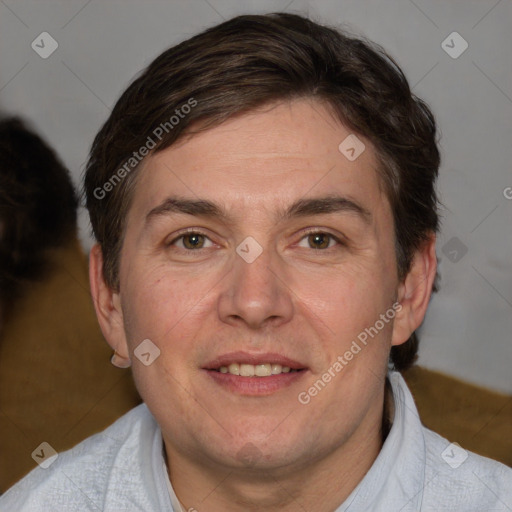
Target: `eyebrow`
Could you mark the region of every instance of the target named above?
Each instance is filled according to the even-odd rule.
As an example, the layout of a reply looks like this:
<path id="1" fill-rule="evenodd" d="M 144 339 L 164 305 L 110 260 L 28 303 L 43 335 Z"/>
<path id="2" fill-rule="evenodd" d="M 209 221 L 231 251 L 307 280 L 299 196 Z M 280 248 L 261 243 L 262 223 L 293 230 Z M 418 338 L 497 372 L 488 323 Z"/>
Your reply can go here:
<path id="1" fill-rule="evenodd" d="M 346 197 L 338 196 L 326 196 L 324 197 L 299 199 L 285 210 L 281 210 L 277 212 L 277 220 L 288 220 L 293 218 L 324 214 L 339 213 L 355 213 L 367 224 L 371 224 L 372 220 L 372 214 L 368 209 L 355 201 Z M 226 222 L 230 221 L 230 217 L 222 206 L 204 199 L 194 200 L 172 196 L 167 198 L 160 204 L 151 210 L 146 217 L 146 224 L 150 222 L 153 218 L 161 215 L 176 214 L 184 214 L 211 218 Z"/>

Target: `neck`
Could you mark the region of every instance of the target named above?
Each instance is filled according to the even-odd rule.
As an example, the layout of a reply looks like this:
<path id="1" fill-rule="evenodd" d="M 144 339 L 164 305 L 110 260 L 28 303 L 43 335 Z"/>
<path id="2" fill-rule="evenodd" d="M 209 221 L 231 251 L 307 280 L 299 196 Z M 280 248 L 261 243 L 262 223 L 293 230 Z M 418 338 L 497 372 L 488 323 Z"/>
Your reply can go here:
<path id="1" fill-rule="evenodd" d="M 392 393 L 386 379 L 386 389 L 382 396 L 380 410 L 376 413 L 375 408 L 370 408 L 367 417 L 347 440 L 333 452 L 312 462 L 310 458 L 307 463 L 281 467 L 270 470 L 231 468 L 192 461 L 178 451 L 168 447 L 166 442 L 166 460 L 173 488 L 184 509 L 189 510 L 216 512 L 228 510 L 235 512 L 259 512 L 265 510 L 279 510 L 285 512 L 300 510 L 313 510 L 320 512 L 331 512 L 341 505 L 363 478 L 375 460 L 389 431 L 393 408 Z"/>

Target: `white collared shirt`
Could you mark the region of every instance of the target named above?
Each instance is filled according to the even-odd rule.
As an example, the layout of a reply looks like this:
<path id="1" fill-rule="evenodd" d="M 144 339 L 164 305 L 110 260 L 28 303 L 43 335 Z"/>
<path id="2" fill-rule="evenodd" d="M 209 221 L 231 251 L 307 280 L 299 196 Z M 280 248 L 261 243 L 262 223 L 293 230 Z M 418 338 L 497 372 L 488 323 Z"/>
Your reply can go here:
<path id="1" fill-rule="evenodd" d="M 127 413 L 104 431 L 89 438 L 62 454 L 46 470 L 39 466 L 0 497 L 0 512 L 81 512 L 86 511 L 125 512 L 186 512 L 185 507 L 181 508 L 168 477 L 164 460 L 161 430 L 144 403 Z M 336 512 L 457 512 L 512 511 L 512 470 L 504 465 L 464 450 L 422 426 L 414 401 L 401 375 L 392 371 L 389 376 L 393 392 L 395 413 L 392 427 L 376 460 L 363 479 Z M 206 504 L 202 507 L 196 506 L 199 512 L 208 508 Z"/>

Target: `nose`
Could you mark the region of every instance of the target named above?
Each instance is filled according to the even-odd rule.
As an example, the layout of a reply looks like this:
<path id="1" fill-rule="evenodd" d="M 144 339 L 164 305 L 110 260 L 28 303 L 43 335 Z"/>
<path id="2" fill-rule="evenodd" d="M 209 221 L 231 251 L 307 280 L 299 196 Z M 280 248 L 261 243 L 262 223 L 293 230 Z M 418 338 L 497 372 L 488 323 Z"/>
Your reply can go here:
<path id="1" fill-rule="evenodd" d="M 260 329 L 269 325 L 276 327 L 290 321 L 293 315 L 293 293 L 286 284 L 285 268 L 280 262 L 277 254 L 264 247 L 262 253 L 250 263 L 236 253 L 231 270 L 223 281 L 224 287 L 219 295 L 218 310 L 219 316 L 222 321 L 235 326 L 244 324 L 251 329 Z"/>

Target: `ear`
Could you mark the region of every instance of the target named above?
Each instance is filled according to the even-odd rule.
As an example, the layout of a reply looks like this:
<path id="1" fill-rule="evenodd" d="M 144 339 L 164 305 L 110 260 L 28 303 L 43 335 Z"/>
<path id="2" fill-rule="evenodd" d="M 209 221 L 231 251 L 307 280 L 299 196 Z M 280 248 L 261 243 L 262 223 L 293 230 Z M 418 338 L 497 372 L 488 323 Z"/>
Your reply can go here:
<path id="1" fill-rule="evenodd" d="M 398 290 L 398 301 L 402 306 L 401 310 L 397 310 L 393 327 L 392 345 L 399 345 L 407 341 L 411 335 L 422 323 L 426 312 L 431 295 L 437 268 L 436 247 L 436 237 L 433 232 L 428 240 L 424 242 L 414 255 L 410 270 L 402 283 L 400 283 Z"/>
<path id="2" fill-rule="evenodd" d="M 100 327 L 105 338 L 115 352 L 112 361 L 113 365 L 123 368 L 130 366 L 130 362 L 129 351 L 124 328 L 123 317 L 119 293 L 111 289 L 105 281 L 103 273 L 103 257 L 101 248 L 99 244 L 95 244 L 90 251 L 89 262 L 89 274 L 92 296 L 96 313 Z"/>

